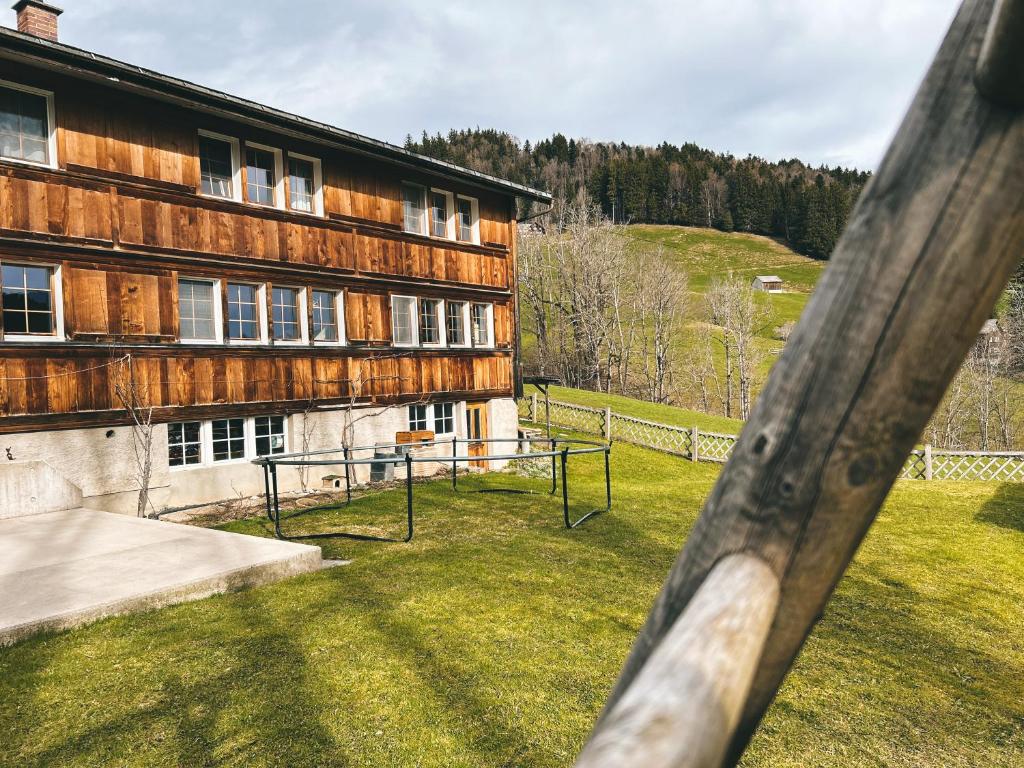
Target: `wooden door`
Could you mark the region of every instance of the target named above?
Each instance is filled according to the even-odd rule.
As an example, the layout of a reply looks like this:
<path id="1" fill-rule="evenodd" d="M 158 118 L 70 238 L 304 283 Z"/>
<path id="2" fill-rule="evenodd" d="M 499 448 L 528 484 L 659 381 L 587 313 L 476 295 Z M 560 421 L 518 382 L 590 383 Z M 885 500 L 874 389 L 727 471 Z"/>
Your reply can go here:
<path id="1" fill-rule="evenodd" d="M 467 428 L 466 435 L 468 440 L 469 456 L 486 456 L 488 452 L 486 442 L 473 442 L 487 439 L 487 412 L 485 403 L 469 403 L 466 407 Z M 487 468 L 487 461 L 470 461 L 470 467 Z"/>

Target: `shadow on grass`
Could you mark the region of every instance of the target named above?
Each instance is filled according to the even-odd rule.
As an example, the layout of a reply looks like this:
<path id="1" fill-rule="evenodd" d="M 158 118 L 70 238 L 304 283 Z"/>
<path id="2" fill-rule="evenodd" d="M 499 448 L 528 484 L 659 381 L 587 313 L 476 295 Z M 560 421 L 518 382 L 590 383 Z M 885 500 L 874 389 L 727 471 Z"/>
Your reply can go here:
<path id="1" fill-rule="evenodd" d="M 139 754 L 159 743 L 157 762 L 188 766 L 248 764 L 257 759 L 270 759 L 272 764 L 345 765 L 349 762 L 320 720 L 322 712 L 308 692 L 311 671 L 292 626 L 275 618 L 264 607 L 265 589 L 217 598 L 218 617 L 188 637 L 167 641 L 164 622 L 147 622 L 145 618 L 168 613 L 143 614 L 85 631 L 108 632 L 119 624 L 145 627 L 143 645 L 156 648 L 173 641 L 167 665 L 156 672 L 159 679 L 144 703 L 136 706 L 126 702 L 117 714 L 100 713 L 83 728 L 69 728 L 44 749 L 32 748 L 29 740 L 40 738 L 31 726 L 19 729 L 24 736 L 17 765 L 44 767 L 69 764 L 107 764 L 112 755 Z M 196 678 L 191 656 L 206 651 L 228 656 L 217 673 Z M 44 667 L 31 671 L 39 683 L 30 687 L 42 688 L 48 672 Z M 185 615 L 192 606 L 167 609 Z M 51 637 L 52 644 L 59 648 L 64 636 Z M 28 659 L 47 659 L 43 654 L 27 653 Z M 107 672 L 97 668 L 97 676 Z"/>
<path id="2" fill-rule="evenodd" d="M 1001 483 L 995 493 L 989 500 L 985 502 L 975 517 L 976 521 L 1024 533 L 1024 483 Z"/>

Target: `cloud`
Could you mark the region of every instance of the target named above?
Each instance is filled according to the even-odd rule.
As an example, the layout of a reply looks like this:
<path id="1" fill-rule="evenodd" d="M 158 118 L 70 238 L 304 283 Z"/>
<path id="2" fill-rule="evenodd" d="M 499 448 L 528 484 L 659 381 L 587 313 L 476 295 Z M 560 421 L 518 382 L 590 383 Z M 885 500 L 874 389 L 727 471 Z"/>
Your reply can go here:
<path id="1" fill-rule="evenodd" d="M 386 140 L 401 142 L 406 134 L 475 126 L 499 128 L 531 141 L 559 131 L 567 135 L 646 144 L 692 142 L 738 155 L 757 154 L 773 159 L 799 157 L 810 162 L 875 167 L 955 12 L 956 0 L 717 0 L 548 1 L 522 0 L 517 3 L 453 0 L 442 3 L 308 0 L 304 2 L 163 0 L 75 0 L 61 18 L 61 38 L 65 42 Z"/>

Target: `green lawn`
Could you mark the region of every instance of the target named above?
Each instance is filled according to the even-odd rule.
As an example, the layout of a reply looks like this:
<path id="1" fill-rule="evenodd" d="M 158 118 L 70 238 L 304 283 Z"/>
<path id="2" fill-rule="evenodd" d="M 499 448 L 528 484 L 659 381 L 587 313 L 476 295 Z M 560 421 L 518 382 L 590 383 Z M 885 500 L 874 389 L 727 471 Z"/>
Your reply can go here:
<path id="1" fill-rule="evenodd" d="M 325 554 L 351 563 L 275 585 L 128 617 L 109 619 L 76 631 L 40 637 L 0 652 L 0 766 L 566 766 L 580 748 L 658 589 L 719 469 L 618 443 L 613 449 L 614 510 L 571 532 L 561 528 L 559 499 L 546 496 L 544 480 L 500 474 L 467 478 L 455 494 L 444 480 L 417 487 L 417 537 L 408 545 L 321 539 Z M 791 766 L 1019 766 L 1024 764 L 1024 557 L 1024 489 L 1017 484 L 915 483 L 898 485 L 753 743 L 743 765 L 760 768 Z M 358 524 L 399 532 L 404 493 L 398 490 L 360 499 L 349 512 L 307 514 L 286 522 L 305 533 Z M 575 515 L 602 502 L 601 456 L 573 458 L 570 480 Z M 233 530 L 268 536 L 264 520 L 230 523 Z M 539 491 L 534 495 L 477 494 L 495 486 Z"/>

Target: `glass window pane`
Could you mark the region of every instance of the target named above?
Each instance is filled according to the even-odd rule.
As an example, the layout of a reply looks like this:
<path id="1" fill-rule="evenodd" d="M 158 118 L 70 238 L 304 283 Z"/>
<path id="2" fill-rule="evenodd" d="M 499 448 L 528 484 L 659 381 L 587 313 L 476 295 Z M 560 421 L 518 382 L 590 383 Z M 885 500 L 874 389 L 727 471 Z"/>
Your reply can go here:
<path id="1" fill-rule="evenodd" d="M 199 141 L 202 193 L 225 198 L 233 198 L 233 171 L 232 148 L 229 142 L 200 135 Z"/>
<path id="2" fill-rule="evenodd" d="M 49 159 L 48 143 L 49 129 L 46 97 L 9 88 L 0 87 L 0 156 L 40 163 L 46 163 Z"/>
<path id="3" fill-rule="evenodd" d="M 338 341 L 338 332 L 335 308 L 335 296 L 334 292 L 318 291 L 313 291 L 313 338 L 318 341 Z"/>
<path id="4" fill-rule="evenodd" d="M 297 158 L 289 157 L 289 173 L 290 205 L 292 209 L 305 212 L 313 212 L 314 180 L 314 166 L 312 162 Z"/>
<path id="5" fill-rule="evenodd" d="M 13 334 L 28 333 L 27 317 L 25 313 L 21 312 L 13 312 L 3 311 L 3 321 L 5 333 Z"/>
<path id="6" fill-rule="evenodd" d="M 250 147 L 246 149 L 246 158 L 247 168 L 246 172 L 248 201 L 271 206 L 275 203 L 275 155 L 271 152 Z"/>
<path id="7" fill-rule="evenodd" d="M 423 196 L 424 190 L 420 187 L 413 185 L 403 185 L 403 219 L 405 231 L 424 235 Z"/>

